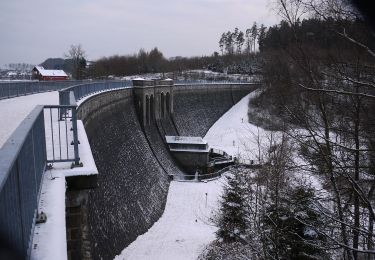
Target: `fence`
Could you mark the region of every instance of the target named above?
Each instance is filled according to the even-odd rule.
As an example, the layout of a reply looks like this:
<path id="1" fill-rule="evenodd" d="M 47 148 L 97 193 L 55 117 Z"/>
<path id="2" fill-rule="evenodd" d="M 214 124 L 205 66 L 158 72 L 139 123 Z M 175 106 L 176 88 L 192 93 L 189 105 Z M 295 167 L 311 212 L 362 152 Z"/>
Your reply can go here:
<path id="1" fill-rule="evenodd" d="M 26 81 L 24 82 L 0 82 L 0 99 L 4 99 L 14 97 L 38 93 L 50 91 L 56 91 L 70 86 L 79 84 L 85 81 Z"/>

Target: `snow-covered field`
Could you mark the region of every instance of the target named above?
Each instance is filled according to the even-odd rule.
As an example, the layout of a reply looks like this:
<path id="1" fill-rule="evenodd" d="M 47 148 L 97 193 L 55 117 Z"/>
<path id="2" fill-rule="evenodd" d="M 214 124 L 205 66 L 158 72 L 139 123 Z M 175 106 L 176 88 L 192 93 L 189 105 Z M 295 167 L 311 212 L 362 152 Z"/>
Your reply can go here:
<path id="1" fill-rule="evenodd" d="M 179 182 L 173 181 L 170 186 L 165 210 L 161 218 L 144 234 L 140 236 L 131 244 L 126 248 L 114 259 L 157 260 L 173 260 L 171 259 L 187 260 L 196 259 L 207 245 L 215 239 L 215 232 L 217 229 L 210 220 L 220 208 L 220 200 L 224 185 L 224 177 L 217 180 L 205 183 L 201 182 L 197 183 L 193 182 Z M 254 139 L 250 131 L 254 131 L 258 134 L 258 129 L 253 125 L 249 124 L 247 118 L 248 105 L 249 99 L 253 94 L 249 94 L 233 107 L 214 124 L 205 137 L 209 145 L 225 151 L 229 154 L 237 156 L 239 154 L 243 157 L 249 157 L 249 151 L 256 150 L 256 143 L 248 141 Z M 265 132 L 261 129 L 259 129 L 260 134 Z"/>

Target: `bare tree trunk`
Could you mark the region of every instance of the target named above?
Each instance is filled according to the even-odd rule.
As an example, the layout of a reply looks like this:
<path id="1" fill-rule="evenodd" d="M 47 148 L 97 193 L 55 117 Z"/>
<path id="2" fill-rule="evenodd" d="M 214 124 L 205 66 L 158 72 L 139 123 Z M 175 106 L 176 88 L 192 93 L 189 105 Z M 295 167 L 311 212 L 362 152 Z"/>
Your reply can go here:
<path id="1" fill-rule="evenodd" d="M 344 245 L 349 247 L 349 243 L 347 235 L 347 229 L 345 223 L 342 202 L 341 196 L 338 188 L 333 167 L 332 158 L 332 150 L 330 140 L 330 126 L 329 121 L 327 115 L 326 107 L 323 100 L 320 97 L 320 102 L 319 106 L 324 125 L 325 144 L 326 148 L 322 150 L 326 150 L 326 154 L 324 154 L 324 158 L 327 164 L 328 172 L 333 189 L 334 194 L 336 202 L 336 206 L 340 222 L 340 230 L 342 238 Z M 351 250 L 345 249 L 346 255 L 349 259 L 353 259 L 353 253 Z"/>
<path id="2" fill-rule="evenodd" d="M 360 117 L 360 99 L 359 97 L 355 97 L 356 101 L 356 108 L 354 122 L 354 128 L 355 150 L 355 160 L 354 164 L 355 168 L 355 172 L 354 181 L 358 184 L 360 176 L 359 177 L 360 157 L 360 151 L 359 153 L 360 145 L 359 135 Z M 359 239 L 360 217 L 360 200 L 358 192 L 354 191 L 354 219 L 353 242 L 353 247 L 354 249 L 358 249 L 359 243 Z M 356 251 L 355 250 L 353 254 L 356 260 L 358 255 Z M 356 93 L 358 93 L 358 86 L 356 89 Z"/>

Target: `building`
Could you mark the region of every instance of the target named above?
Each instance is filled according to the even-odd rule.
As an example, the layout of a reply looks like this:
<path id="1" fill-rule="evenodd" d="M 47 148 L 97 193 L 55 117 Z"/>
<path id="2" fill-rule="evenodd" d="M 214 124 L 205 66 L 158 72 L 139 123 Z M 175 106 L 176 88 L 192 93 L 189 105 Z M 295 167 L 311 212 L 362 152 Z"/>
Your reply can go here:
<path id="1" fill-rule="evenodd" d="M 41 81 L 60 80 L 68 80 L 69 78 L 67 74 L 62 70 L 49 70 L 45 69 L 41 66 L 35 66 L 32 71 L 32 79 L 36 79 Z"/>
<path id="2" fill-rule="evenodd" d="M 186 171 L 190 173 L 194 173 L 197 169 L 205 171 L 209 160 L 209 152 L 210 150 L 207 142 L 200 137 L 174 136 L 165 136 L 170 151 L 175 158 L 179 163 Z"/>

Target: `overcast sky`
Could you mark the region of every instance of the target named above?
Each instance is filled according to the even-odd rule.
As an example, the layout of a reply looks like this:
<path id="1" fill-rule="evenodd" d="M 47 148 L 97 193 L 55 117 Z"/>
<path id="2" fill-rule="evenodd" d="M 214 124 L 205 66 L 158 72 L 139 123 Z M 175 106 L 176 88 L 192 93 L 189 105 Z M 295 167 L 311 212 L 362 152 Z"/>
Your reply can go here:
<path id="1" fill-rule="evenodd" d="M 104 56 L 128 54 L 136 53 L 141 48 L 148 50 L 156 46 L 163 52 L 166 57 L 179 56 L 192 56 L 209 55 L 218 50 L 218 41 L 222 32 L 232 30 L 237 27 L 242 30 L 250 27 L 254 21 L 268 25 L 278 23 L 279 19 L 270 8 L 270 0 L 123 0 L 0 0 L 0 65 L 16 62 L 22 62 L 38 64 L 50 57 L 63 57 L 71 44 L 82 44 L 89 60 L 94 60 Z"/>

